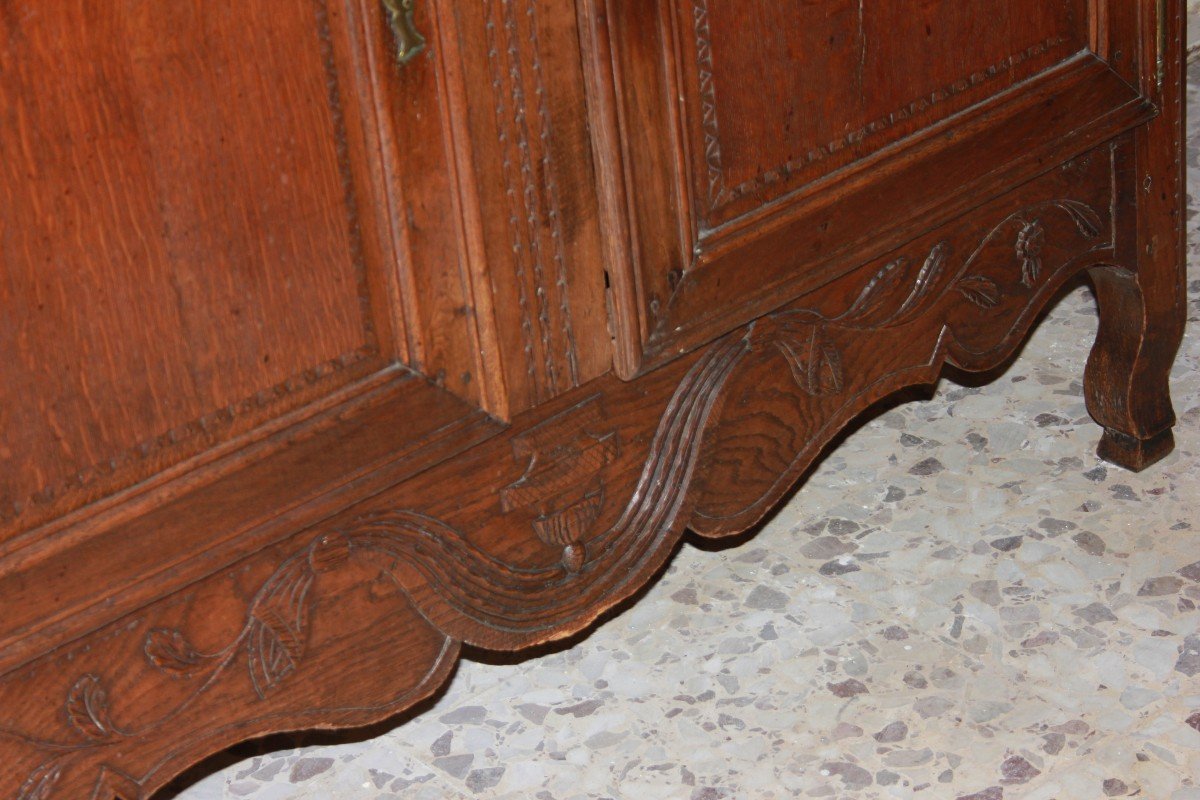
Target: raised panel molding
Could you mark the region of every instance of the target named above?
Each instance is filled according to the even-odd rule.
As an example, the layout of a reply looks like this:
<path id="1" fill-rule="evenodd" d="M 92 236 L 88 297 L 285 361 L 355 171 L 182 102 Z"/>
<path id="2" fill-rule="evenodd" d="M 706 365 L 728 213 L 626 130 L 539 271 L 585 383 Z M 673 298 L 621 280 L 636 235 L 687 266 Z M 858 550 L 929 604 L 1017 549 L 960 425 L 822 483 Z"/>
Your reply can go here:
<path id="1" fill-rule="evenodd" d="M 654 322 L 644 345 L 640 370 L 650 369 L 693 348 L 733 322 L 735 318 L 719 299 L 734 289 L 743 301 L 738 317 L 776 309 L 785 298 L 801 295 L 843 274 L 847 268 L 898 244 L 904 235 L 901 219 L 943 222 L 979 200 L 973 187 L 994 177 L 995 172 L 977 172 L 973 151 L 984 144 L 958 136 L 934 135 L 924 140 L 919 136 L 898 147 L 912 148 L 902 156 L 889 149 L 838 174 L 838 193 L 805 190 L 787 203 L 770 204 L 753 220 L 731 224 L 694 243 L 691 265 L 667 281 L 667 300 L 651 304 L 649 313 Z M 1146 100 L 1127 93 L 1129 87 L 1104 66 L 1086 59 L 1070 62 L 1038 79 L 1046 78 L 1043 88 L 1011 95 L 1009 106 L 987 112 L 988 125 L 977 128 L 994 152 L 1011 146 L 1010 175 L 1032 178 L 1048 163 L 1078 155 L 1124 129 L 1152 112 Z M 1060 110 L 1060 118 L 1072 128 L 1053 140 L 1054 156 L 1041 156 L 1019 146 L 1021 128 L 1043 125 L 1044 112 L 1031 99 L 1042 94 L 1063 94 L 1044 103 Z M 1078 126 L 1076 119 L 1091 118 L 1094 122 Z M 1074 102 L 1097 105 L 1067 109 Z"/>
<path id="2" fill-rule="evenodd" d="M 703 131 L 705 160 L 708 168 L 707 215 L 717 212 L 725 205 L 744 197 L 757 195 L 764 189 L 775 184 L 787 183 L 810 167 L 839 153 L 866 142 L 900 123 L 918 116 L 968 90 L 985 84 L 1010 72 L 1014 67 L 1066 43 L 1064 37 L 1050 37 L 1024 50 L 936 89 L 841 137 L 824 143 L 814 143 L 799 156 L 763 170 L 753 179 L 729 187 L 722 162 L 720 130 L 711 43 L 708 41 L 707 0 L 693 0 L 696 19 L 696 50 L 698 55 L 696 94 L 701 99 L 700 124 Z"/>
<path id="3" fill-rule="evenodd" d="M 212 461 L 231 449 L 262 439 L 281 426 L 275 420 L 308 404 L 320 406 L 324 398 L 385 368 L 394 356 L 388 324 L 381 330 L 376 320 L 382 304 L 369 271 L 360 207 L 363 192 L 358 183 L 361 173 L 355 162 L 361 148 L 351 138 L 344 107 L 346 76 L 339 65 L 328 0 L 317 0 L 309 6 L 321 60 L 342 201 L 339 210 L 349 250 L 349 262 L 337 266 L 351 271 L 362 338 L 355 348 L 309 366 L 277 382 L 260 386 L 251 394 L 130 444 L 107 452 L 99 460 L 81 465 L 68 475 L 19 496 L 0 495 L 0 542 L 43 524 L 50 523 L 90 503 L 101 501 L 144 480 L 145 486 L 161 483 L 163 472 L 191 458 L 193 468 Z M 164 222 L 165 236 L 170 235 L 169 226 Z M 325 301 L 313 296 L 313 304 Z"/>
<path id="4" fill-rule="evenodd" d="M 853 104 L 837 110 L 808 108 L 795 96 L 793 112 L 802 115 L 843 113 L 851 115 L 836 137 L 805 140 L 788 129 L 770 132 L 770 138 L 788 142 L 789 157 L 776 159 L 765 142 L 744 131 L 733 139 L 742 150 L 754 150 L 757 161 L 750 172 L 731 177 L 723 155 L 729 148 L 727 122 L 740 129 L 747 119 L 722 120 L 722 100 L 754 97 L 753 86 L 721 84 L 736 73 L 730 65 L 721 63 L 714 52 L 724 43 L 727 57 L 734 45 L 729 35 L 713 37 L 714 16 L 725 14 L 725 28 L 730 25 L 728 0 L 676 0 L 680 16 L 692 24 L 679 34 L 692 40 L 683 53 L 681 94 L 686 98 L 685 124 L 694 128 L 698 154 L 696 162 L 698 189 L 702 185 L 698 210 L 699 236 L 778 197 L 781 190 L 793 189 L 872 153 L 871 143 L 882 138 L 881 147 L 964 108 L 962 101 L 973 104 L 988 98 L 983 89 L 990 84 L 994 94 L 1076 53 L 1082 44 L 1077 36 L 1068 37 L 1053 18 L 1058 9 L 1045 13 L 1046 19 L 1029 19 L 1026 23 L 1053 32 L 1032 43 L 1008 49 L 989 63 L 975 63 L 970 71 L 924 80 L 916 63 L 907 96 L 889 96 L 892 108 L 875 102 L 868 120 L 854 119 Z M 889 88 L 873 85 L 866 73 L 868 53 L 895 44 L 885 37 L 875 41 L 876 29 L 868 26 L 867 15 L 882 16 L 892 12 L 861 6 L 849 13 L 852 3 L 834 4 L 825 13 L 831 18 L 844 13 L 846 29 L 838 29 L 836 35 L 848 38 L 829 41 L 828 48 L 858 50 L 858 89 L 866 99 Z M 825 45 L 816 32 L 802 29 L 779 34 L 791 38 L 792 46 L 817 51 Z M 747 26 L 763 25 L 762 10 L 748 6 L 739 13 Z M 1009 13 L 1019 13 L 1019 3 L 1011 0 L 995 10 L 1001 20 L 997 31 L 1007 30 L 1003 23 Z M 948 16 L 937 3 L 907 17 L 914 19 L 930 13 L 936 19 Z M 934 50 L 943 31 L 928 27 L 923 33 Z M 858 30 L 848 30 L 851 16 Z M 840 69 L 841 60 L 825 68 Z M 989 51 L 997 51 L 996 43 L 989 41 Z M 766 67 L 760 64 L 753 72 L 760 73 Z M 750 154 L 741 152 L 742 162 Z M 781 80 L 795 80 L 786 74 Z"/>
<path id="5" fill-rule="evenodd" d="M 715 539 L 752 531 L 855 419 L 907 387 L 933 385 L 947 368 L 995 374 L 1014 355 L 1043 311 L 1079 276 L 1092 280 L 1100 327 L 1081 385 L 1088 412 L 1103 430 L 1098 455 L 1125 469 L 1143 470 L 1173 449 L 1169 379 L 1187 316 L 1183 136 L 1184 0 L 932 0 L 918 4 L 747 0 L 430 0 L 422 2 L 227 0 L 171 5 L 115 0 L 78 25 L 46 14 L 0 14 L 0 106 L 17 109 L 1 127 L 0 198 L 17 193 L 0 240 L 0 294 L 19 299 L 0 320 L 0 407 L 0 466 L 53 486 L 97 443 L 153 441 L 144 459 L 35 507 L 0 534 L 0 800 L 146 800 L 207 755 L 270 733 L 394 723 L 445 684 L 464 648 L 514 653 L 580 634 L 657 577 L 687 531 Z M 795 172 L 741 196 L 734 192 L 793 158 L 775 96 L 833 110 L 796 121 L 793 140 L 836 138 L 937 85 L 946 96 L 915 115 L 853 141 Z M 978 41 L 981 80 L 951 78 L 974 67 L 931 43 L 941 26 L 953 42 Z M 1003 60 L 1053 33 L 1067 39 L 1006 68 Z M 811 35 L 828 53 L 788 50 Z M 1033 17 L 1017 26 L 996 23 L 1016 9 Z M 863 81 L 873 77 L 889 88 L 869 98 Z M 776 24 L 811 19 L 819 32 Z M 28 12 L 45 0 L 6 0 Z M 207 421 L 210 405 L 239 406 Z"/>

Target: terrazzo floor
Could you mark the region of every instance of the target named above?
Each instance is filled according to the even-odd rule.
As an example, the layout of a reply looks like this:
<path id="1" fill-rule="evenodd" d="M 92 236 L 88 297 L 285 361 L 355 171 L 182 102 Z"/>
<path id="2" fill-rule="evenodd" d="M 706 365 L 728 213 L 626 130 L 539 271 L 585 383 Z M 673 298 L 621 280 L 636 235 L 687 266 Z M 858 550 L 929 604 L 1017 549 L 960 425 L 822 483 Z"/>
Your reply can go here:
<path id="1" fill-rule="evenodd" d="M 1138 476 L 1103 464 L 1092 454 L 1100 432 L 1084 410 L 1080 379 L 1097 320 L 1090 292 L 1079 288 L 1054 309 L 1006 375 L 979 389 L 943 382 L 932 400 L 890 409 L 852 434 L 757 536 L 736 548 L 712 551 L 685 544 L 659 582 L 640 601 L 571 648 L 510 666 L 465 661 L 437 702 L 375 739 L 279 750 L 228 763 L 170 796 L 177 800 L 460 800 L 538 800 L 780 798 L 925 798 L 957 800 L 1093 800 L 1106 797 L 1200 800 L 1200 326 L 1200 280 L 1192 279 L 1189 332 L 1174 373 L 1178 449 L 1168 460 Z M 1200 124 L 1191 123 L 1189 194 L 1200 199 Z M 1200 218 L 1189 218 L 1193 276 L 1200 275 Z M 1200 112 L 1200 67 L 1191 67 L 1192 107 Z"/>

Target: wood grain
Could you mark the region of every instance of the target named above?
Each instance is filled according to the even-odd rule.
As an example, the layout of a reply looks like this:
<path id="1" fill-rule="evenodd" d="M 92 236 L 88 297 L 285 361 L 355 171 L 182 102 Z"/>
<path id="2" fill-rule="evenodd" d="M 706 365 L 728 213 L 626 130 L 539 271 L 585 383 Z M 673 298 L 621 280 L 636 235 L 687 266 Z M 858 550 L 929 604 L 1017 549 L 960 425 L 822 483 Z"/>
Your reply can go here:
<path id="1" fill-rule="evenodd" d="M 171 9 L 144 3 L 118 3 L 99 12 L 71 0 L 34 4 L 7 2 L 0 62 L 4 124 L 0 128 L 0 202 L 5 210 L 0 291 L 5 334 L 0 340 L 0 414 L 6 441 L 0 451 L 0 524 L 6 530 L 29 527 L 147 476 L 379 368 L 390 346 L 373 317 L 331 36 L 321 4 L 307 3 L 282 16 L 267 2 Z"/>
<path id="2" fill-rule="evenodd" d="M 706 444 L 709 452 L 693 528 L 704 535 L 722 535 L 748 529 L 785 495 L 838 432 L 861 411 L 905 386 L 935 383 L 945 363 L 970 371 L 989 371 L 1005 361 L 1046 303 L 1070 277 L 1111 258 L 1114 251 L 1114 166 L 1129 148 L 1128 141 L 1096 150 L 983 207 L 966 218 L 936 230 L 833 283 L 814 295 L 814 305 L 782 310 L 755 324 L 756 330 L 769 329 L 769 346 L 755 347 L 755 358 L 730 385 L 724 408 Z"/>
<path id="3" fill-rule="evenodd" d="M 1140 79 L 1144 91 L 1155 100 L 1161 112 L 1155 120 L 1134 133 L 1134 144 L 1117 165 L 1116 175 L 1122 196 L 1116 205 L 1121 232 L 1114 263 L 1094 271 L 1093 279 L 1101 309 L 1101 329 L 1087 366 L 1085 389 L 1090 414 L 1106 429 L 1099 448 L 1101 457 L 1130 469 L 1141 470 L 1165 457 L 1175 446 L 1171 430 L 1175 420 L 1168 387 L 1170 371 L 1183 334 L 1186 316 L 1183 141 L 1184 133 L 1184 10 L 1182 4 L 1169 0 L 1161 32 L 1149 3 L 1141 8 L 1144 32 L 1138 48 L 1147 67 Z"/>
<path id="4" fill-rule="evenodd" d="M 429 30 L 435 46 L 399 72 L 386 57 L 386 44 L 374 36 L 374 76 L 379 86 L 392 219 L 400 245 L 403 301 L 411 323 L 412 365 L 449 390 L 506 419 L 606 372 L 612 361 L 607 326 L 597 204 L 586 121 L 578 25 L 573 9 L 567 3 L 490 0 L 476 4 L 418 3 L 415 20 Z"/>
<path id="5" fill-rule="evenodd" d="M 618 372 L 627 378 L 676 357 L 911 239 L 913 227 L 939 225 L 993 195 L 992 189 L 1027 180 L 1150 118 L 1154 107 L 1130 85 L 1116 56 L 1106 61 L 1091 31 L 1103 21 L 1107 39 L 1140 37 L 1144 21 L 1114 21 L 1102 3 L 989 3 L 987 13 L 974 3 L 923 3 L 918 10 L 903 4 L 734 5 L 710 0 L 658 4 L 657 15 L 613 1 L 593 6 L 609 23 L 596 33 L 596 68 L 608 74 L 592 88 L 607 138 L 619 142 L 619 161 L 603 162 L 606 216 L 626 215 L 609 227 L 628 230 L 630 255 L 610 255 Z M 822 52 L 820 70 L 811 69 L 805 56 Z M 773 74 L 780 62 L 793 65 L 782 79 Z"/>
<path id="6" fill-rule="evenodd" d="M 732 4 L 710 0 L 674 2 L 681 31 L 681 69 L 688 99 L 687 128 L 692 140 L 692 152 L 705 160 L 690 170 L 697 181 L 701 231 L 717 226 L 1034 76 L 1085 47 L 1087 15 L 1083 2 L 1068 3 L 955 1 L 919 4 L 843 2 L 783 5 L 767 2 Z M 772 65 L 793 60 L 801 52 L 823 56 L 777 77 Z M 729 80 L 732 75 L 750 82 L 753 88 Z M 835 100 L 854 97 L 852 104 Z"/>
<path id="7" fill-rule="evenodd" d="M 1174 418 L 1166 384 L 1183 323 L 1182 0 L 1112 0 L 827 3 L 825 7 L 716 0 L 510 0 L 417 2 L 412 19 L 427 47 L 401 67 L 387 9 L 375 0 L 215 1 L 171 9 L 125 0 L 98 11 L 75 0 L 0 0 L 0 488 L 0 761 L 0 799 L 143 800 L 196 760 L 246 738 L 287 730 L 355 726 L 382 720 L 428 696 L 447 678 L 462 645 L 512 652 L 578 633 L 654 578 L 687 528 L 715 538 L 747 531 L 793 486 L 841 429 L 890 393 L 935 381 L 945 365 L 987 371 L 1011 357 L 1056 292 L 1073 276 L 1090 273 L 1100 301 L 1100 333 L 1084 380 L 1089 409 L 1105 430 L 1100 455 L 1138 470 L 1169 452 Z"/>

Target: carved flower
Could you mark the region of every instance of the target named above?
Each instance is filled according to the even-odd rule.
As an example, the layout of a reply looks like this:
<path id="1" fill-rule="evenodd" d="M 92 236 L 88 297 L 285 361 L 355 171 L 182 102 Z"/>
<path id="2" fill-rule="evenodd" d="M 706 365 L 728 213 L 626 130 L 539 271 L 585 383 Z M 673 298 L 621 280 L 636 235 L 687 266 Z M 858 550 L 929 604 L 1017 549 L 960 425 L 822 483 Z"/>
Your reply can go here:
<path id="1" fill-rule="evenodd" d="M 1040 275 L 1042 264 L 1041 258 L 1045 240 L 1045 231 L 1039 219 L 1023 223 L 1019 232 L 1016 244 L 1016 253 L 1022 264 L 1022 274 L 1021 281 L 1024 286 L 1031 288 Z"/>

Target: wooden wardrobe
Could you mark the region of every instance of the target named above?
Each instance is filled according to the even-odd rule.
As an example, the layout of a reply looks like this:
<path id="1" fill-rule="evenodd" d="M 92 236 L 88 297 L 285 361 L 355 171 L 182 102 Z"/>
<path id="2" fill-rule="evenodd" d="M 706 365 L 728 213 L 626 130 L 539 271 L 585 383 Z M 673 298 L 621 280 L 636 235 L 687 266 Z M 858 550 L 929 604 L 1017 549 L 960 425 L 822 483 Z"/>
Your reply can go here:
<path id="1" fill-rule="evenodd" d="M 905 387 L 935 382 L 944 364 L 981 372 L 1003 364 L 1065 282 L 1087 272 L 1100 299 L 1100 331 L 1084 380 L 1106 460 L 1136 470 L 1172 449 L 1167 375 L 1183 331 L 1181 0 L 0 0 L 0 800 L 143 800 L 193 762 L 241 740 L 277 731 L 362 725 L 391 716 L 438 689 L 464 645 L 512 651 L 575 633 L 654 576 L 685 529 L 715 538 L 745 531 L 767 514 L 841 429 L 868 406 Z"/>

